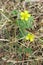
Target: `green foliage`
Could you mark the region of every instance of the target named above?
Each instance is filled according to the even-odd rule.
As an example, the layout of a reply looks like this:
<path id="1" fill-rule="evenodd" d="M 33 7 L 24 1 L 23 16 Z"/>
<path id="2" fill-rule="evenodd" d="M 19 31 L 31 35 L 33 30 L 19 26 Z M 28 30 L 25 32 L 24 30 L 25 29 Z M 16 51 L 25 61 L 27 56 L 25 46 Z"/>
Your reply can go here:
<path id="1" fill-rule="evenodd" d="M 25 28 L 29 28 L 27 29 L 32 28 L 33 24 L 33 20 L 34 20 L 32 16 L 31 16 L 27 22 L 26 21 L 27 27 Z"/>
<path id="2" fill-rule="evenodd" d="M 21 52 L 28 53 L 30 53 L 31 55 L 32 51 L 32 50 L 29 46 L 28 48 L 22 47 L 24 48 L 19 47 L 18 50 L 21 54 Z"/>
<path id="3" fill-rule="evenodd" d="M 17 23 L 20 28 L 24 29 L 29 28 L 27 29 L 32 28 L 33 22 L 33 17 L 31 16 L 28 21 L 23 21 L 20 19 L 21 20 L 17 20 Z"/>
<path id="4" fill-rule="evenodd" d="M 18 10 L 13 10 L 12 13 L 13 15 L 17 15 L 18 14 Z"/>
<path id="5" fill-rule="evenodd" d="M 32 54 L 30 53 L 32 53 L 32 49 L 30 48 L 26 48 L 25 47 L 24 52 Z"/>
<path id="6" fill-rule="evenodd" d="M 19 28 L 19 34 L 18 38 L 20 38 L 26 36 L 28 32 L 25 30 L 28 29 L 32 28 L 33 24 L 33 20 L 34 20 L 33 16 L 30 16 L 28 20 L 29 21 L 21 20 L 19 16 L 19 20 L 17 17 L 16 24 Z M 15 15 L 19 14 L 19 15 L 21 14 L 17 12 L 19 11 L 15 10 L 11 12 Z"/>
<path id="7" fill-rule="evenodd" d="M 19 37 L 21 37 L 26 36 L 28 32 L 27 33 L 26 29 L 32 28 L 33 24 L 33 17 L 31 16 L 28 21 L 17 20 L 17 22 L 16 22 L 19 27 L 20 33 Z"/>

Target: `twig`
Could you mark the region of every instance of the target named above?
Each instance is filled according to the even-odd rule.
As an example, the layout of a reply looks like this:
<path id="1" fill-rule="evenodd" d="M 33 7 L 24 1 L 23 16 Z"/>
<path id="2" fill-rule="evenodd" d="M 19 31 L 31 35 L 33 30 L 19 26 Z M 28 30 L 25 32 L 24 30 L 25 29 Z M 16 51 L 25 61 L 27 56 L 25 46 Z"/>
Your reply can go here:
<path id="1" fill-rule="evenodd" d="M 12 21 L 12 20 L 10 20 L 8 17 L 7 18 L 5 14 L 1 13 L 3 17 L 4 16 L 7 19 L 1 27 L 0 29 L 2 29 L 5 26 L 8 21 Z M 7 20 L 9 20 L 7 21 Z"/>
<path id="2" fill-rule="evenodd" d="M 0 9 L 0 11 L 4 12 L 3 11 L 3 9 Z"/>
<path id="3" fill-rule="evenodd" d="M 11 20 L 4 14 L 2 13 L 4 12 L 1 13 L 3 17 L 4 16 L 8 21 L 13 21 Z"/>
<path id="4" fill-rule="evenodd" d="M 6 61 L 7 63 L 12 62 L 13 64 L 18 63 L 27 62 L 32 61 L 34 60 L 32 59 L 27 59 L 29 60 L 18 61 L 12 60 L 8 60 Z M 34 59 L 35 60 L 41 60 L 42 59 L 43 61 L 43 58 L 38 58 Z M 1 59 L 5 61 L 7 59 L 3 58 Z"/>
<path id="5" fill-rule="evenodd" d="M 0 41 L 10 41 L 7 39 L 0 39 Z"/>
<path id="6" fill-rule="evenodd" d="M 1 29 L 6 25 L 7 21 L 7 19 L 2 26 L 0 28 Z"/>

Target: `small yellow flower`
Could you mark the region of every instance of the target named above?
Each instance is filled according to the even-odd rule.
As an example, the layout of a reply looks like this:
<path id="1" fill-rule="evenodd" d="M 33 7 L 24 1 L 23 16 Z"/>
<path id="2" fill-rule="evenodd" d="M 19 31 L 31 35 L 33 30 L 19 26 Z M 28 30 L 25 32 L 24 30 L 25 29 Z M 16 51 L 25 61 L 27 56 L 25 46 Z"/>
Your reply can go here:
<path id="1" fill-rule="evenodd" d="M 30 42 L 33 42 L 35 37 L 34 35 L 29 33 L 26 37 L 25 39 L 28 40 L 30 40 Z"/>
<path id="2" fill-rule="evenodd" d="M 22 20 L 28 21 L 28 19 L 31 15 L 27 12 L 29 11 L 24 10 L 26 11 L 20 13 L 21 19 Z"/>

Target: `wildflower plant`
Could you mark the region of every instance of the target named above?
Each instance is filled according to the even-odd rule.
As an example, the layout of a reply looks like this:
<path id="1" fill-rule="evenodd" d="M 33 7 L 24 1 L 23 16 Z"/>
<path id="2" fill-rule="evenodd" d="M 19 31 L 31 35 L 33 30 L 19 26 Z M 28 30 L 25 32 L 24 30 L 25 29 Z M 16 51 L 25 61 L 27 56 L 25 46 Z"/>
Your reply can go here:
<path id="1" fill-rule="evenodd" d="M 17 18 L 16 23 L 18 25 L 19 29 L 19 34 L 18 38 L 26 37 L 29 32 L 26 31 L 26 29 L 28 29 L 32 28 L 34 22 L 34 18 L 33 17 L 27 10 L 22 11 L 18 12 L 20 11 L 17 12 L 17 10 L 16 10 L 12 12 L 14 16 L 16 12 Z M 34 40 L 32 39 L 34 36 L 30 34 L 30 36 L 31 36 L 33 37 L 29 40 L 32 41 Z M 26 40 L 27 40 L 27 39 L 26 38 Z"/>
<path id="2" fill-rule="evenodd" d="M 4 11 L 0 11 L 0 52 L 1 50 L 0 54 L 0 58 L 4 61 L 6 61 L 5 65 L 7 63 L 8 65 L 8 63 L 13 63 L 14 62 L 15 65 L 15 62 L 14 61 L 16 60 L 16 62 L 19 61 L 20 61 L 20 62 L 24 60 L 25 62 L 25 60 L 29 60 L 30 61 L 32 59 L 36 60 L 37 59 L 36 56 L 38 57 L 40 55 L 42 58 L 41 54 L 42 55 L 43 47 L 43 35 L 42 37 L 43 31 L 42 33 L 43 30 L 40 31 L 40 27 L 42 30 L 42 25 L 39 24 L 41 23 L 42 24 L 40 19 L 40 21 L 37 26 L 37 22 L 36 21 L 38 21 L 37 19 L 36 15 L 37 17 L 36 13 L 35 16 L 36 14 L 35 18 L 36 17 L 34 21 L 34 19 L 32 15 L 30 14 L 28 10 L 22 10 L 24 11 L 17 10 L 13 10 L 11 13 L 10 11 L 8 16 L 8 14 L 5 9 Z M 40 51 L 42 53 L 38 55 L 36 54 Z M 31 64 L 35 65 L 34 62 Z M 27 5 L 27 0 L 25 0 L 26 2 Z M 28 31 L 30 30 L 33 32 Z M 3 55 L 4 52 L 4 57 Z M 37 12 L 33 12 L 35 13 Z M 35 23 L 33 22 L 35 21 Z M 32 31 L 31 29 L 32 27 Z M 39 48 L 40 50 L 38 50 Z M 30 7 L 30 4 L 29 5 Z M 34 10 L 34 7 L 33 8 Z M 10 64 L 11 65 L 13 64 Z"/>

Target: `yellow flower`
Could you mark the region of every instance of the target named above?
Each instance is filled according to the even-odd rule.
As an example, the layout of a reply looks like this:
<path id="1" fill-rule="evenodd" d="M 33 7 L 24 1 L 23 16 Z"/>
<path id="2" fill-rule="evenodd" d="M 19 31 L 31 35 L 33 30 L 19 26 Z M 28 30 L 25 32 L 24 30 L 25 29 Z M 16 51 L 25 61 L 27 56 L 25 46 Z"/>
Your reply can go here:
<path id="1" fill-rule="evenodd" d="M 25 10 L 25 11 L 20 13 L 21 19 L 22 20 L 28 21 L 28 18 L 32 15 L 29 14 L 27 10 Z"/>
<path id="2" fill-rule="evenodd" d="M 28 40 L 30 40 L 30 42 L 33 42 L 35 37 L 34 35 L 29 33 L 26 37 L 25 39 Z"/>

